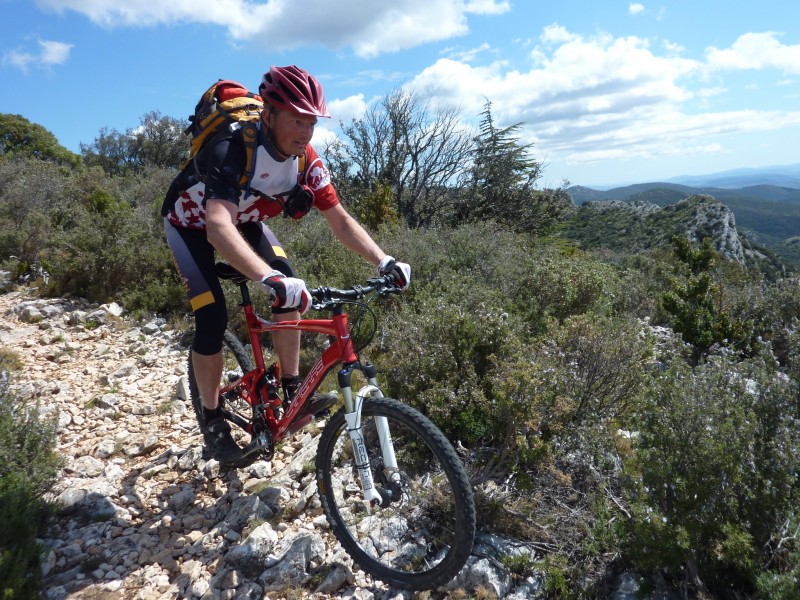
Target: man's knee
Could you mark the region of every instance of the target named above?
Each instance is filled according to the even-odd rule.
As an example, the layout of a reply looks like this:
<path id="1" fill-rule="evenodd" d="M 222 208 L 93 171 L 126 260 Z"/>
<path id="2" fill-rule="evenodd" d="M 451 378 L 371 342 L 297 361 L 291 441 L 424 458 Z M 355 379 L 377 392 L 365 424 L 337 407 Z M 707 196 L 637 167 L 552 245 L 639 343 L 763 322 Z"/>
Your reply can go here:
<path id="1" fill-rule="evenodd" d="M 227 326 L 227 309 L 223 303 L 215 302 L 194 312 L 195 318 L 195 335 L 192 347 L 193 351 L 199 354 L 206 355 L 212 355 L 221 351 L 223 343 L 224 332 Z"/>

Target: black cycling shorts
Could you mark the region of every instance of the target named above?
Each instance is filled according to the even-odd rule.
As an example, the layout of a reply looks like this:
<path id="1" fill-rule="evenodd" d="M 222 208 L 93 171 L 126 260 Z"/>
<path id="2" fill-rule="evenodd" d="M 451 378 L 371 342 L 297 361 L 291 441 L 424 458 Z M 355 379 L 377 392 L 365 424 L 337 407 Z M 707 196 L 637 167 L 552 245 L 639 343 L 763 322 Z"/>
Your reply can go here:
<path id="1" fill-rule="evenodd" d="M 176 227 L 164 219 L 167 241 L 173 255 L 177 269 L 186 289 L 195 319 L 195 335 L 192 350 L 203 355 L 212 355 L 221 351 L 224 332 L 227 326 L 227 309 L 223 292 L 215 270 L 215 250 L 207 240 L 206 231 Z M 295 274 L 283 248 L 273 232 L 262 222 L 250 222 L 237 226 L 240 233 L 260 257 L 272 267 L 288 277 L 294 278 Z M 297 309 L 273 309 L 273 313 L 290 312 Z"/>

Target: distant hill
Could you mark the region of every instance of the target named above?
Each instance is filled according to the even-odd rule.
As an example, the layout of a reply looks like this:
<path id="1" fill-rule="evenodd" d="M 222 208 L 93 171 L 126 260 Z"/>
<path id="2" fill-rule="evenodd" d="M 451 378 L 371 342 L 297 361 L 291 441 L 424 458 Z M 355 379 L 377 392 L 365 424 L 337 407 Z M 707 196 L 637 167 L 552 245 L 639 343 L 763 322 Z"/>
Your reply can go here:
<path id="1" fill-rule="evenodd" d="M 621 200 L 625 201 L 642 200 L 653 202 L 662 206 L 673 203 L 681 199 L 694 195 L 702 194 L 711 195 L 721 200 L 733 198 L 749 198 L 756 202 L 765 200 L 800 204 L 800 188 L 760 184 L 739 188 L 722 188 L 709 186 L 697 187 L 667 182 L 653 182 L 636 184 L 604 190 L 598 190 L 582 186 L 573 186 L 567 189 L 576 205 L 580 205 L 586 202 L 593 202 L 609 200 Z"/>
<path id="2" fill-rule="evenodd" d="M 745 168 L 698 176 L 682 176 L 669 179 L 668 182 L 700 187 L 740 188 L 763 184 L 785 187 L 800 188 L 800 164 L 773 166 L 758 168 Z"/>
<path id="3" fill-rule="evenodd" d="M 743 232 L 752 242 L 773 252 L 789 265 L 800 269 L 800 189 L 793 187 L 754 181 L 748 186 L 733 188 L 708 186 L 696 187 L 674 182 L 657 182 L 629 185 L 606 190 L 597 190 L 581 186 L 574 186 L 567 189 L 576 205 L 612 201 L 652 204 L 662 208 L 674 205 L 688 197 L 699 195 L 708 195 L 720 201 L 733 212 L 737 229 Z"/>

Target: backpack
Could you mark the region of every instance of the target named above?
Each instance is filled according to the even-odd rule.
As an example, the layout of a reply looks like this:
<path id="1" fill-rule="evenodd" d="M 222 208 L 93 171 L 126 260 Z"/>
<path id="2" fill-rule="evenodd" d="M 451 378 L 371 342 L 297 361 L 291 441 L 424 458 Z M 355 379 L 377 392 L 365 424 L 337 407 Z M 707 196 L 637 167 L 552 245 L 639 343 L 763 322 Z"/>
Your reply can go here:
<path id="1" fill-rule="evenodd" d="M 204 180 L 197 163 L 197 156 L 208 140 L 213 139 L 217 134 L 239 129 L 245 146 L 246 162 L 240 185 L 249 187 L 249 181 L 252 175 L 255 153 L 258 143 L 258 125 L 264 102 L 259 95 L 251 92 L 244 86 L 236 81 L 220 79 L 209 87 L 203 94 L 197 104 L 193 114 L 189 116 L 190 126 L 183 132 L 192 137 L 189 157 L 181 164 L 181 171 L 192 163 L 198 178 Z M 305 167 L 305 156 L 300 156 L 298 162 L 298 169 L 301 173 Z"/>
<path id="2" fill-rule="evenodd" d="M 194 163 L 195 172 L 200 179 L 204 179 L 197 164 L 197 156 L 208 140 L 212 139 L 219 133 L 231 131 L 238 127 L 241 132 L 246 152 L 246 168 L 239 184 L 244 185 L 248 182 L 253 165 L 255 150 L 257 146 L 258 123 L 263 105 L 262 99 L 238 82 L 220 79 L 205 91 L 198 102 L 193 114 L 189 116 L 190 126 L 183 132 L 192 137 L 189 156 L 181 166 L 181 170 Z"/>

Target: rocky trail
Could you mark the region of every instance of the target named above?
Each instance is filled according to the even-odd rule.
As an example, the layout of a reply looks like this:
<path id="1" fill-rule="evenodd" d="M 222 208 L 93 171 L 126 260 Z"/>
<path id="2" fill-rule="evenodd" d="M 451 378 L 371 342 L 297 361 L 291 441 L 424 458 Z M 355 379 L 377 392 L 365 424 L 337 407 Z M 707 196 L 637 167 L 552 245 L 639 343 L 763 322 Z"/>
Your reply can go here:
<path id="1" fill-rule="evenodd" d="M 43 541 L 50 550 L 45 564 L 44 592 L 47 599 L 123 599 L 127 600 L 332 598 L 381 599 L 462 597 L 480 588 L 497 597 L 517 599 L 538 597 L 542 582 L 534 577 L 514 587 L 511 575 L 489 556 L 502 551 L 503 540 L 481 538 L 466 568 L 447 588 L 423 595 L 394 590 L 362 573 L 330 534 L 317 497 L 312 467 L 316 448 L 317 425 L 312 424 L 278 448 L 272 462 L 258 462 L 245 469 L 223 469 L 216 461 L 202 459 L 202 439 L 186 396 L 186 348 L 181 343 L 181 336 L 158 319 L 136 323 L 125 319 L 118 305 L 96 306 L 80 300 L 41 299 L 16 291 L 0 295 L 0 346 L 17 356 L 23 367 L 12 374 L 12 390 L 17 397 L 36 400 L 47 414 L 58 414 L 58 449 L 65 463 L 52 493 L 63 509 L 48 525 Z"/>

